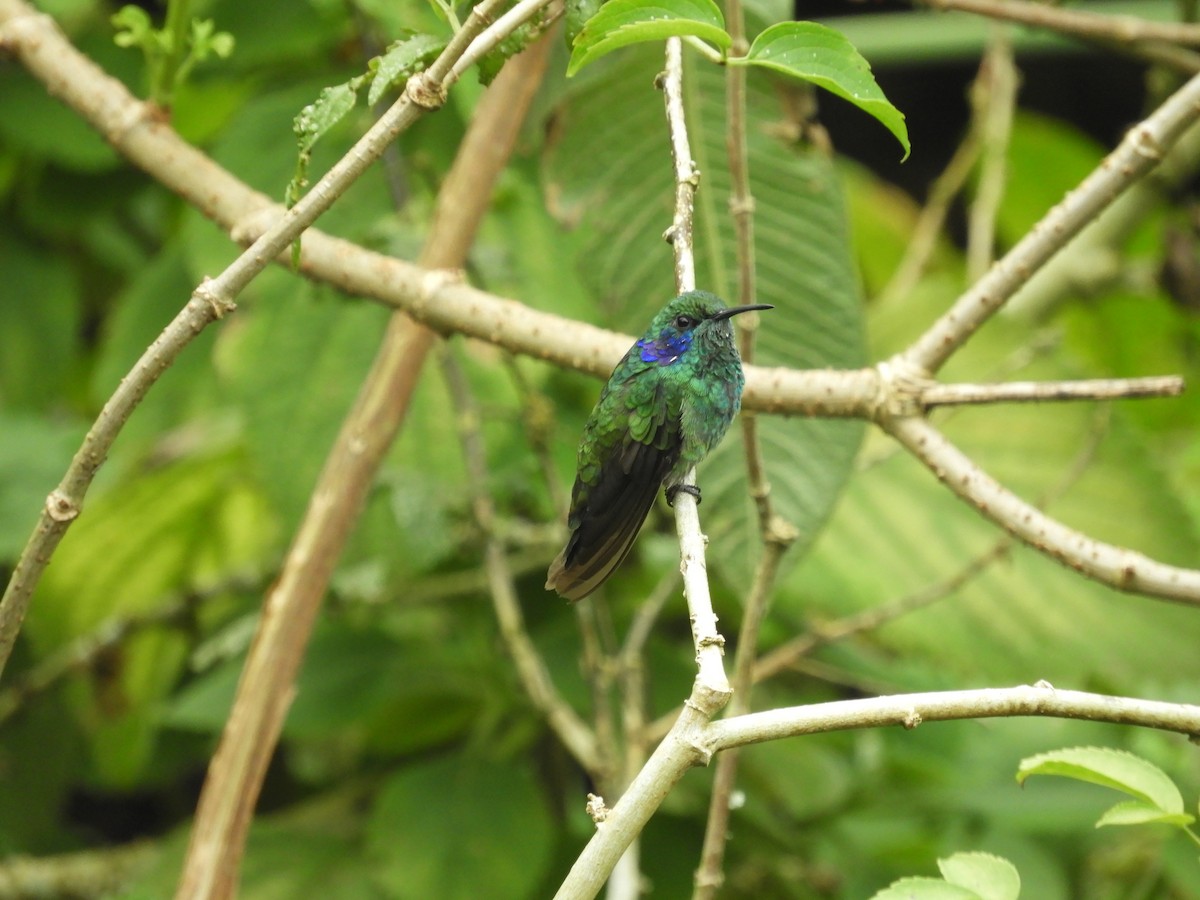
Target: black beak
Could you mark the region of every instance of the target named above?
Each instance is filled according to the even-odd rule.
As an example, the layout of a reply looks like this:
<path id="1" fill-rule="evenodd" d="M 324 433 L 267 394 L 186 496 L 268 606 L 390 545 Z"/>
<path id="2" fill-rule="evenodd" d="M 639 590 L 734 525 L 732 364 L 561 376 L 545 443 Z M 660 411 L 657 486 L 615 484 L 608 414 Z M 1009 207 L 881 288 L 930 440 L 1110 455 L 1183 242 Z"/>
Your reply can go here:
<path id="1" fill-rule="evenodd" d="M 774 309 L 773 305 L 765 304 L 755 304 L 736 307 L 727 308 L 718 312 L 710 317 L 714 320 L 723 320 L 742 313 L 757 310 L 763 310 Z"/>

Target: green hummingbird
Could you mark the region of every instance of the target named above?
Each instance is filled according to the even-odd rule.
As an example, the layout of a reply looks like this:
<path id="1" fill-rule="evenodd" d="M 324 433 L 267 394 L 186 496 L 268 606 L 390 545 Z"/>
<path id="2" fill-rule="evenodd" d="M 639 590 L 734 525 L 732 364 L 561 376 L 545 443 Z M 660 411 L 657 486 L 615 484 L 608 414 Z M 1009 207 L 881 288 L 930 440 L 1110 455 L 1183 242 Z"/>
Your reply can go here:
<path id="1" fill-rule="evenodd" d="M 568 518 L 570 535 L 565 547 L 549 568 L 545 587 L 572 601 L 584 598 L 605 581 L 627 555 L 662 485 L 671 504 L 680 489 L 700 498 L 699 489 L 680 482 L 720 441 L 740 407 L 744 376 L 730 318 L 744 312 L 774 308 L 766 303 L 729 308 L 711 292 L 691 291 L 672 299 L 654 318 L 644 336 L 635 342 L 615 368 L 585 426 L 577 454 L 577 470 Z"/>

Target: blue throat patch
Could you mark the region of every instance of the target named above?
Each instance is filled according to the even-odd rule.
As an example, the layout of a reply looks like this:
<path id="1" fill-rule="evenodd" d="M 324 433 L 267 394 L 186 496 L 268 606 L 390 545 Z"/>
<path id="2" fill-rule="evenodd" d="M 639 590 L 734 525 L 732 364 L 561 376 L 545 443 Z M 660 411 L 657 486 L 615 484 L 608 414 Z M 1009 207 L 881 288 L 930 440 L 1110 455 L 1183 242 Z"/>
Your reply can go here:
<path id="1" fill-rule="evenodd" d="M 688 332 L 679 334 L 665 329 L 656 340 L 650 341 L 642 339 L 637 341 L 636 345 L 639 349 L 641 361 L 649 363 L 654 362 L 664 366 L 676 363 L 692 344 L 692 334 Z"/>

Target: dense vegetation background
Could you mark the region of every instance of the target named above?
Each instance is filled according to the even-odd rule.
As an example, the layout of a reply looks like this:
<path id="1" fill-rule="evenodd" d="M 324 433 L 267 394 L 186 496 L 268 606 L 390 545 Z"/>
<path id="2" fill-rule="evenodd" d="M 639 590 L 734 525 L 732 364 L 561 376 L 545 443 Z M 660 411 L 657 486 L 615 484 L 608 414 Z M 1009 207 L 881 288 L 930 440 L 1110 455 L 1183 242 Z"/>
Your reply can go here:
<path id="1" fill-rule="evenodd" d="M 648 594 L 667 598 L 637 663 L 651 721 L 684 700 L 695 672 L 685 607 L 670 582 L 678 552 L 666 509 L 654 515 L 631 558 L 602 594 L 574 609 L 541 588 L 557 546 L 578 435 L 599 387 L 593 378 L 457 337 L 430 364 L 332 582 L 252 827 L 241 886 L 248 897 L 505 897 L 548 896 L 593 830 L 582 801 L 597 786 L 562 747 L 522 688 L 498 631 L 482 560 L 486 540 L 460 435 L 462 378 L 476 406 L 491 496 L 529 634 L 563 698 L 610 739 L 613 755 L 646 744 L 622 714 L 630 683 L 615 657 Z M 257 616 L 343 417 L 375 353 L 389 311 L 276 266 L 250 285 L 234 313 L 199 336 L 135 411 L 37 591 L 0 696 L 0 874 L 68 872 L 86 862 L 96 895 L 113 879 L 129 897 L 166 897 L 176 884 L 199 787 L 227 714 Z M 812 94 L 759 73 L 749 81 L 760 297 L 780 307 L 761 321 L 757 357 L 763 365 L 852 368 L 890 356 L 920 334 L 978 273 L 966 253 L 979 194 L 1002 187 L 991 221 L 1000 253 L 1090 171 L 1177 78 L 1144 62 L 970 19 L 903 11 L 836 22 L 874 65 L 882 87 L 910 120 L 910 161 L 878 124 L 830 96 Z M 761 709 L 873 694 L 1029 683 L 1188 702 L 1200 686 L 1200 610 L 1114 592 L 1006 539 L 906 454 L 858 421 L 760 417 L 775 509 L 797 528 L 762 635 L 762 649 L 795 648 L 753 695 Z M 1078 743 L 1131 748 L 1165 768 L 1193 804 L 1200 789 L 1200 756 L 1182 737 L 1055 719 L 1009 719 L 803 737 L 744 750 L 722 897 L 862 897 L 957 850 L 987 849 L 1016 863 L 1030 898 L 1200 897 L 1195 848 L 1174 831 L 1091 828 L 1111 798 L 1086 785 L 1013 781 L 1022 756 Z M 203 277 L 220 271 L 239 251 L 219 228 L 129 164 L 16 63 L 0 61 L 0 562 L 11 571 L 41 508 L 106 398 Z M 636 333 L 673 292 L 670 250 L 660 241 L 673 207 L 656 46 L 625 49 L 568 81 L 561 39 L 470 256 L 466 274 L 475 286 L 569 318 Z M 1197 374 L 1196 148 L 1185 148 L 1170 185 L 1145 192 L 1136 217 L 1075 253 L 1075 266 L 1020 296 L 949 364 L 948 382 Z M 1085 533 L 1185 568 L 1200 558 L 1200 396 L 1096 404 L 994 405 L 937 414 L 938 425 L 999 480 Z M 297 163 L 292 118 L 326 86 L 347 80 L 406 29 L 437 32 L 444 21 L 428 3 L 324 0 L 278 4 L 213 1 L 192 6 L 237 41 L 230 58 L 202 62 L 172 100 L 170 124 L 250 186 L 280 200 Z M 404 259 L 417 257 L 438 191 L 484 87 L 470 74 L 320 221 L 321 229 Z M 732 639 L 760 543 L 736 433 L 701 471 L 715 605 Z M 733 295 L 721 71 L 688 57 L 689 126 L 702 173 L 697 236 L 701 286 Z M 711 779 L 704 769 L 687 775 L 642 837 L 641 867 L 656 896 L 686 896 L 698 861 Z M 141 96 L 148 86 L 141 54 L 113 43 L 112 3 L 41 2 L 79 48 Z M 936 179 L 969 134 L 982 135 L 922 267 L 900 286 L 894 280 Z M 998 62 L 977 62 L 998 41 L 1011 41 L 1022 80 L 1009 129 L 986 130 L 983 102 Z M 364 106 L 318 144 L 311 170 L 320 174 L 371 121 Z M 752 29 L 792 15 L 778 3 L 749 5 Z M 1175 4 L 1144 2 L 1137 9 L 1170 16 Z"/>

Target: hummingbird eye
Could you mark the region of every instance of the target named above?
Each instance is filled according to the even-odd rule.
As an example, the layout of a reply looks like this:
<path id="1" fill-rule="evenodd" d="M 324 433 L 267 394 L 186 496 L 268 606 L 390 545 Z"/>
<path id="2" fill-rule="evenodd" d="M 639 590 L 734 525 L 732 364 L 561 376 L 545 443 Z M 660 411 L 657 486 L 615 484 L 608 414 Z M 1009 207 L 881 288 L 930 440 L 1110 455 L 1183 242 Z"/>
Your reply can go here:
<path id="1" fill-rule="evenodd" d="M 674 323 L 675 327 L 681 330 L 687 330 L 696 324 L 696 320 L 692 317 L 685 314 L 681 314 L 675 318 Z"/>

